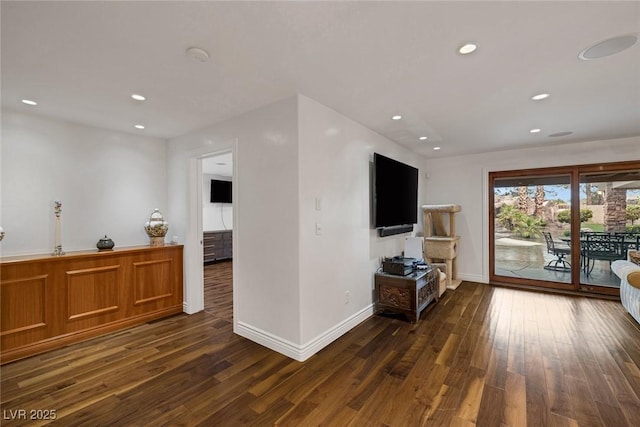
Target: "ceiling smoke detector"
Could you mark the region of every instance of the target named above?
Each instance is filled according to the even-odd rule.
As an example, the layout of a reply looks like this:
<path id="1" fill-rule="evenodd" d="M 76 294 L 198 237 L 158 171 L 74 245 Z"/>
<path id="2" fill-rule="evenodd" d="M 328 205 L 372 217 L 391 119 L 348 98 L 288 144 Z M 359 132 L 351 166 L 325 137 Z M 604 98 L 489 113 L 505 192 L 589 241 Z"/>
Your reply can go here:
<path id="1" fill-rule="evenodd" d="M 191 47 L 186 50 L 187 55 L 191 58 L 197 61 L 202 62 L 207 62 L 209 58 L 209 56 L 208 52 L 201 48 L 195 47 Z"/>

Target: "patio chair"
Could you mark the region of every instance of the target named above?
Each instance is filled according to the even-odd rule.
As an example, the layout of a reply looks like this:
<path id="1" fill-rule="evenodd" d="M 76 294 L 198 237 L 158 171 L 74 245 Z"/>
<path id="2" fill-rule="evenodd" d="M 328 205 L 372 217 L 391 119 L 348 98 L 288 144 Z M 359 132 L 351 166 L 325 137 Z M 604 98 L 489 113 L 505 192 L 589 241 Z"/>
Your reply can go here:
<path id="1" fill-rule="evenodd" d="M 565 256 L 570 255 L 571 251 L 570 247 L 561 243 L 554 242 L 553 238 L 549 232 L 543 232 L 547 247 L 547 252 L 557 257 L 555 260 L 551 260 L 544 268 L 545 269 L 555 271 L 560 271 L 567 272 L 571 270 L 571 264 L 565 260 Z"/>
<path id="2" fill-rule="evenodd" d="M 631 249 L 640 250 L 640 232 L 616 232 L 615 235 L 620 235 L 624 237 L 625 245 L 627 249 Z"/>
<path id="3" fill-rule="evenodd" d="M 613 261 L 626 259 L 627 255 L 626 246 L 624 240 L 624 236 L 620 235 L 602 234 L 590 234 L 586 236 L 586 240 L 583 245 L 584 269 L 586 276 L 590 275 L 595 265 L 595 261 L 607 261 L 610 266 Z"/>

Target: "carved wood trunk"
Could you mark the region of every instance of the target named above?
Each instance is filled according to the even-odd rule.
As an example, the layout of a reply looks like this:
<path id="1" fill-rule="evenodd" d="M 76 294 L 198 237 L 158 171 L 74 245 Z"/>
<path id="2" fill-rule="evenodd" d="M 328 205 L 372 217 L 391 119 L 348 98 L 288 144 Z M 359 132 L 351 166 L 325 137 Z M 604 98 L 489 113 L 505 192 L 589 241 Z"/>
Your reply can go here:
<path id="1" fill-rule="evenodd" d="M 429 304 L 438 300 L 438 287 L 439 275 L 437 269 L 433 268 L 429 270 L 415 272 L 406 276 L 400 276 L 383 273 L 376 273 L 375 278 L 375 294 L 376 299 L 375 304 L 376 311 L 383 312 L 404 313 L 412 322 L 418 322 L 421 313 Z"/>

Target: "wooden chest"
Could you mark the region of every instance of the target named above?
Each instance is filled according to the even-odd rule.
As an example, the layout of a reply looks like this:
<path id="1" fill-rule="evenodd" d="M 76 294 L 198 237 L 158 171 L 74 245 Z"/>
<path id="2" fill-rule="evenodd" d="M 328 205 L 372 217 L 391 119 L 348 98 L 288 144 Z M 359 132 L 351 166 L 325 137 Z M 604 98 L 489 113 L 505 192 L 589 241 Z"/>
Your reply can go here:
<path id="1" fill-rule="evenodd" d="M 376 273 L 375 278 L 375 308 L 377 312 L 383 312 L 404 313 L 412 322 L 417 322 L 422 311 L 429 306 L 429 304 L 438 300 L 438 287 L 439 275 L 437 269 L 431 267 L 431 269 L 415 272 L 405 276 L 392 275 L 384 273 Z"/>

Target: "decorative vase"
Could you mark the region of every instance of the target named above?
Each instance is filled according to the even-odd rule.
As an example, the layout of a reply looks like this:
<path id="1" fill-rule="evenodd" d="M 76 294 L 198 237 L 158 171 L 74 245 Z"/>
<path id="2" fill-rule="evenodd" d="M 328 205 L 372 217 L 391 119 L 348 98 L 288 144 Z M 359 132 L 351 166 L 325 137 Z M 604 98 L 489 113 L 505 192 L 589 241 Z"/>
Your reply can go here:
<path id="1" fill-rule="evenodd" d="M 164 238 L 168 230 L 168 222 L 165 221 L 161 212 L 156 208 L 151 215 L 149 220 L 145 224 L 145 230 L 150 238 L 150 246 L 164 246 Z"/>
<path id="2" fill-rule="evenodd" d="M 112 250 L 115 244 L 114 243 L 112 239 L 107 237 L 105 234 L 104 238 L 102 238 L 97 242 L 96 247 L 97 247 L 99 251 L 103 251 Z"/>

